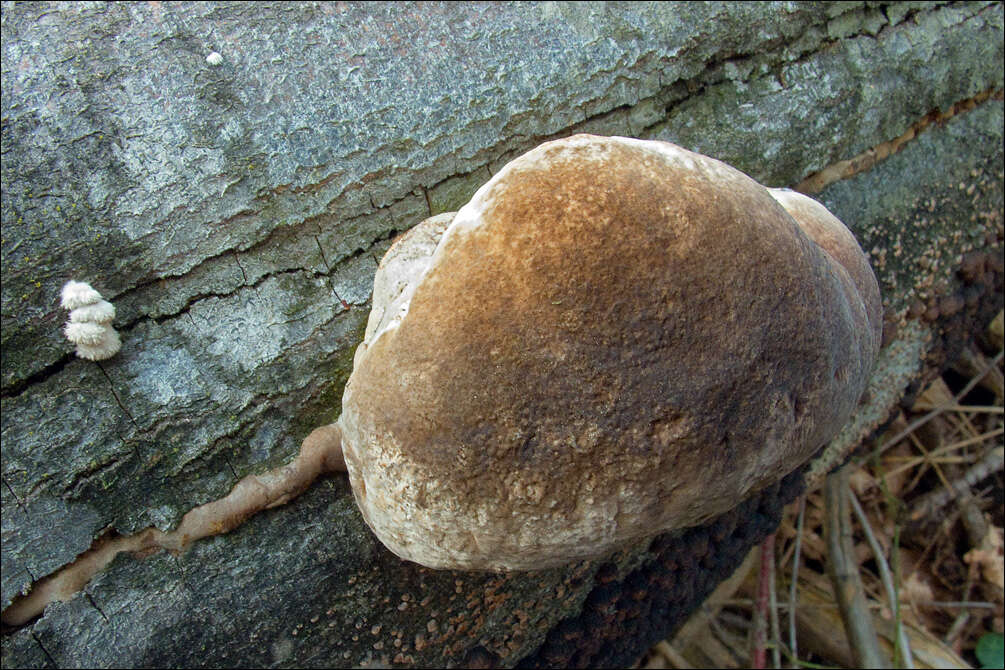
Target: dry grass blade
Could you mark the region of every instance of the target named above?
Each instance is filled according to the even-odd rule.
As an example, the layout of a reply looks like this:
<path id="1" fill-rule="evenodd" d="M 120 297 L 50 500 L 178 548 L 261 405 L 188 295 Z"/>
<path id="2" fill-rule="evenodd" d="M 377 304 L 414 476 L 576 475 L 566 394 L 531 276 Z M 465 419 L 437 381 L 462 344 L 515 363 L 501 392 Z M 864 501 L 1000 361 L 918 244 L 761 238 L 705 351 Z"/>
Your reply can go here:
<path id="1" fill-rule="evenodd" d="M 939 448 L 928 453 L 927 457 L 917 457 L 909 459 L 903 464 L 895 468 L 885 471 L 888 477 L 894 476 L 908 470 L 912 469 L 916 466 L 957 450 L 970 446 L 981 443 L 993 438 L 1005 434 L 1005 429 L 1001 428 L 966 439 L 958 441 L 953 443 Z"/>
<path id="2" fill-rule="evenodd" d="M 751 650 L 752 668 L 766 668 L 766 657 L 768 634 L 770 630 L 772 658 L 772 668 L 781 668 L 781 655 L 777 597 L 775 586 L 775 534 L 771 533 L 761 544 L 759 552 L 758 591 L 756 607 L 754 611 L 754 621 Z"/>
<path id="3" fill-rule="evenodd" d="M 675 668 L 683 670 L 690 670 L 694 667 L 686 658 L 665 640 L 657 643 L 653 648 L 649 660 L 641 668 L 648 670 Z"/>
<path id="4" fill-rule="evenodd" d="M 928 516 L 932 515 L 958 496 L 969 494 L 971 488 L 990 475 L 1005 468 L 1005 447 L 997 447 L 990 450 L 976 463 L 972 466 L 959 478 L 949 483 L 946 488 L 933 491 L 917 501 L 911 514 L 911 520 L 916 521 Z M 997 431 L 999 435 L 1003 431 Z"/>
<path id="5" fill-rule="evenodd" d="M 804 495 L 799 497 L 798 508 L 796 534 L 793 558 L 792 576 L 790 585 L 788 605 L 789 647 L 793 659 L 798 659 L 798 647 L 796 631 L 796 619 L 797 587 L 805 515 L 806 497 Z"/>
<path id="6" fill-rule="evenodd" d="M 891 610 L 894 612 L 896 624 L 898 655 L 906 668 L 913 670 L 914 666 L 910 645 L 901 623 L 899 598 L 897 594 L 897 590 L 883 551 L 872 530 L 870 523 L 855 494 L 850 489 L 847 493 L 849 500 L 869 545 L 873 552 L 887 596 Z"/>
<path id="7" fill-rule="evenodd" d="M 946 411 L 941 407 L 932 410 L 910 424 L 900 432 L 885 441 L 873 456 L 878 456 L 892 447 L 932 419 Z M 953 400 L 957 402 L 964 397 L 996 366 L 1002 361 L 1005 352 L 1001 351 L 957 393 Z"/>

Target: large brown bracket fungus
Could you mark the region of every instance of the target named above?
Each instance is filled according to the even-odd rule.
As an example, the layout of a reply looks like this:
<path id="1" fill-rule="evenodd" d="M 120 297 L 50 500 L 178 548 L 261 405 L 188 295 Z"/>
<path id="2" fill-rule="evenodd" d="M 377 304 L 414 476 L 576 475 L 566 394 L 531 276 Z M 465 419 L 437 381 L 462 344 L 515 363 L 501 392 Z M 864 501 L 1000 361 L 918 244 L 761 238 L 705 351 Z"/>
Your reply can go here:
<path id="1" fill-rule="evenodd" d="M 458 213 L 430 218 L 402 237 L 387 253 L 376 275 L 372 312 L 345 391 L 340 426 L 348 476 L 363 516 L 382 542 L 398 556 L 434 568 L 521 570 L 544 568 L 608 553 L 631 540 L 713 519 L 803 464 L 838 431 L 856 407 L 881 342 L 881 307 L 877 282 L 852 234 L 819 203 L 791 191 L 767 189 L 731 166 L 665 142 L 579 135 L 542 145 L 504 166 Z"/>

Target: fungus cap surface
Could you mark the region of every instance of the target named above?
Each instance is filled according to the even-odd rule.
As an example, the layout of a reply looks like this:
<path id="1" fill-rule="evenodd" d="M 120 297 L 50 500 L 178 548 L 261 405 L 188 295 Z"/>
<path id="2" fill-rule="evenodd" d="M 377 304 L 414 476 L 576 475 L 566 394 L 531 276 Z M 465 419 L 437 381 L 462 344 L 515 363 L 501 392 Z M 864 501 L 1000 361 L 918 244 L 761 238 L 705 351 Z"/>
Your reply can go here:
<path id="1" fill-rule="evenodd" d="M 379 539 L 397 555 L 430 567 L 495 570 L 539 569 L 604 554 L 633 539 L 704 522 L 732 507 L 802 464 L 843 425 L 865 386 L 877 346 L 865 303 L 849 273 L 804 232 L 767 189 L 726 164 L 663 142 L 580 135 L 542 145 L 507 164 L 452 218 L 430 218 L 393 246 L 377 273 L 371 318 L 344 395 L 341 425 L 346 464 L 359 508 Z"/>
<path id="2" fill-rule="evenodd" d="M 70 321 L 64 327 L 64 334 L 69 341 L 75 344 L 83 344 L 92 346 L 101 344 L 109 335 L 110 328 L 102 323 L 87 321 Z"/>
<path id="3" fill-rule="evenodd" d="M 121 341 L 117 331 L 107 325 L 103 325 L 104 332 L 103 336 L 98 342 L 94 343 L 81 342 L 76 345 L 76 354 L 81 358 L 94 361 L 104 360 L 113 357 L 121 348 Z"/>
<path id="4" fill-rule="evenodd" d="M 96 303 L 103 298 L 100 293 L 94 289 L 87 283 L 71 280 L 66 283 L 61 290 L 61 305 L 64 309 L 71 310 Z"/>
<path id="5" fill-rule="evenodd" d="M 820 203 L 812 198 L 791 189 L 769 188 L 769 192 L 789 213 L 807 236 L 815 242 L 847 272 L 850 280 L 854 282 L 857 293 L 861 297 L 872 332 L 873 341 L 878 344 L 882 337 L 882 305 L 878 284 L 866 257 L 852 234 L 844 224 Z"/>
<path id="6" fill-rule="evenodd" d="M 106 300 L 100 299 L 94 303 L 72 309 L 70 313 L 70 321 L 76 323 L 91 323 L 104 324 L 111 323 L 115 317 L 115 309 L 113 305 Z"/>

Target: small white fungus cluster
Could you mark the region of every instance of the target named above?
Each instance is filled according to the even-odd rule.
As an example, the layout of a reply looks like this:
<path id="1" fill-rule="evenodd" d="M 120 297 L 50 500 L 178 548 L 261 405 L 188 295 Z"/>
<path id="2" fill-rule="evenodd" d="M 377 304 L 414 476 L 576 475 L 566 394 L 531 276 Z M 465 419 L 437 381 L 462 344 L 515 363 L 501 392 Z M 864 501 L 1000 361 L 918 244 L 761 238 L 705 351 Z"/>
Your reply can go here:
<path id="1" fill-rule="evenodd" d="M 76 352 L 79 357 L 93 361 L 108 359 L 117 353 L 121 346 L 120 338 L 111 324 L 115 316 L 115 309 L 113 305 L 102 298 L 101 294 L 85 282 L 69 281 L 64 286 L 61 292 L 61 306 L 70 311 L 69 320 L 64 327 L 64 333 L 68 339 L 76 345 Z"/>

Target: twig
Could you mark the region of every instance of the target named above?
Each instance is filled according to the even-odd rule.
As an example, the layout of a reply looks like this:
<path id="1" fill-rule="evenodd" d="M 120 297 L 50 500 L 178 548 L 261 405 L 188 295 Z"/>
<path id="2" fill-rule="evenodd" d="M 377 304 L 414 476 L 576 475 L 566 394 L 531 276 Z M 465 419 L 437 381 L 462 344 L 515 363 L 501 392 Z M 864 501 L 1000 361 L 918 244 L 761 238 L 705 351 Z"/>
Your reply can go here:
<path id="1" fill-rule="evenodd" d="M 754 624 L 751 615 L 745 612 L 733 612 L 723 608 L 719 613 L 717 618 L 719 622 L 730 627 L 732 629 L 748 633 L 753 629 Z"/>
<path id="2" fill-rule="evenodd" d="M 709 638 L 716 641 L 725 655 L 731 659 L 731 665 L 727 665 L 722 662 L 718 663 L 718 667 L 739 667 L 741 653 L 749 643 L 749 638 L 745 640 L 739 636 L 727 630 L 720 624 L 719 617 L 708 619 L 708 628 Z"/>
<path id="3" fill-rule="evenodd" d="M 971 464 L 975 462 L 976 458 L 972 455 L 933 457 L 929 451 L 929 458 L 913 457 L 889 457 L 887 462 L 909 462 L 911 467 L 925 463 L 930 463 L 943 465 L 950 464 Z M 900 471 L 911 468 L 901 468 Z M 883 473 L 888 475 L 890 473 Z"/>
<path id="4" fill-rule="evenodd" d="M 671 646 L 678 650 L 686 658 L 703 660 L 694 664 L 712 667 L 739 667 L 731 652 L 710 632 L 714 623 L 725 603 L 731 600 L 751 572 L 757 560 L 757 549 L 752 549 L 747 555 L 740 567 L 727 579 L 720 584 L 706 600 L 704 604 L 693 613 L 669 642 Z"/>
<path id="5" fill-rule="evenodd" d="M 789 591 L 788 623 L 789 631 L 789 644 L 793 660 L 798 658 L 798 649 L 796 631 L 796 612 L 798 576 L 801 554 L 801 545 L 805 514 L 806 498 L 805 494 L 799 497 L 795 545 L 793 559 L 793 565 Z M 799 667 L 794 662 L 793 667 Z"/>
<path id="6" fill-rule="evenodd" d="M 971 617 L 971 614 L 968 609 L 963 609 L 954 620 L 947 633 L 944 638 L 944 642 L 951 647 L 955 645 L 957 639 L 963 632 Z M 965 586 L 962 597 L 964 601 L 968 601 L 974 585 L 974 582 L 977 571 L 977 563 L 975 562 L 968 566 L 967 576 Z"/>
<path id="7" fill-rule="evenodd" d="M 874 555 L 887 596 L 890 607 L 895 616 L 896 626 L 897 646 L 905 667 L 910 670 L 914 668 L 913 659 L 909 643 L 903 627 L 901 623 L 899 598 L 884 553 L 871 528 L 869 521 L 854 492 L 849 489 L 847 495 L 868 543 Z"/>
<path id="8" fill-rule="evenodd" d="M 977 462 L 967 469 L 961 477 L 951 482 L 949 488 L 935 490 L 919 498 L 914 504 L 914 510 L 910 517 L 911 521 L 915 522 L 938 511 L 953 499 L 968 492 L 970 488 L 982 480 L 1005 467 L 1005 447 L 997 447 L 990 450 Z"/>
<path id="9" fill-rule="evenodd" d="M 978 505 L 970 487 L 962 485 L 957 504 L 961 514 L 961 520 L 966 531 L 970 546 L 975 549 L 980 548 L 989 531 L 989 525 Z"/>
<path id="10" fill-rule="evenodd" d="M 901 527 L 899 523 L 895 525 L 890 552 L 890 560 L 892 571 L 891 585 L 899 585 L 903 583 L 903 575 L 901 571 L 900 556 Z M 899 597 L 899 592 L 894 588 L 894 595 L 897 599 L 895 613 L 895 631 L 898 636 L 904 636 L 906 632 L 906 627 L 903 620 L 903 611 Z M 901 662 L 908 668 L 913 668 L 914 659 L 907 636 L 897 642 L 901 653 Z"/>
<path id="11" fill-rule="evenodd" d="M 919 605 L 934 607 L 966 608 L 975 609 L 994 609 L 999 606 L 991 602 L 973 601 L 937 601 L 931 600 L 929 601 L 918 601 Z"/>
<path id="12" fill-rule="evenodd" d="M 848 500 L 848 480 L 849 470 L 847 465 L 826 476 L 824 485 L 826 520 L 825 532 L 828 549 L 827 567 L 846 633 L 857 666 L 861 668 L 883 668 L 891 666 L 881 653 L 859 573 L 859 569 L 854 550 Z"/>
<path id="13" fill-rule="evenodd" d="M 912 410 L 928 410 L 937 408 L 946 411 L 965 413 L 1000 414 L 1005 414 L 1005 408 L 998 406 L 981 406 L 953 404 L 943 405 L 934 405 L 927 403 L 922 403 L 918 402 L 912 408 Z"/>
<path id="14" fill-rule="evenodd" d="M 1001 428 L 997 428 L 988 432 L 972 436 L 972 437 L 942 446 L 928 453 L 931 458 L 936 458 L 953 451 L 969 446 L 980 443 L 992 438 L 1000 436 L 1005 433 L 1005 429 Z M 885 473 L 888 478 L 901 472 L 912 468 L 929 460 L 928 458 L 915 456 L 907 458 L 903 464 Z M 892 457 L 888 460 L 903 460 L 900 458 L 896 457 Z"/>
<path id="15" fill-rule="evenodd" d="M 763 670 L 766 665 L 766 642 L 767 612 L 769 604 L 769 585 L 770 573 L 773 568 L 774 541 L 775 537 L 773 533 L 760 544 L 760 561 L 758 585 L 758 596 L 755 610 L 753 638 L 752 667 L 759 670 Z"/>
<path id="16" fill-rule="evenodd" d="M 672 664 L 672 667 L 684 670 L 688 670 L 694 667 L 682 654 L 665 641 L 660 641 L 655 646 L 656 651 Z"/>

